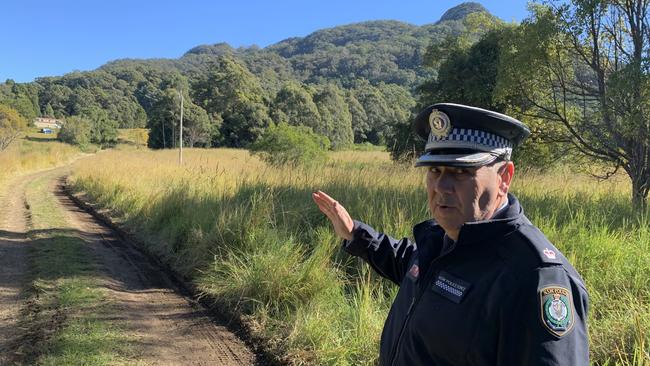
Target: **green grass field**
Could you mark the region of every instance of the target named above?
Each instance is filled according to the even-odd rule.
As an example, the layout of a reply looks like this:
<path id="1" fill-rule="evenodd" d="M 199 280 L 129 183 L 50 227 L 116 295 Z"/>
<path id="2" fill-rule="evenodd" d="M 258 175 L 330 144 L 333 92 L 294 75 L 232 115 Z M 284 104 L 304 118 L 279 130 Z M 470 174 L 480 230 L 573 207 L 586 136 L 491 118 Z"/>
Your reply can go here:
<path id="1" fill-rule="evenodd" d="M 90 199 L 111 210 L 113 216 L 148 245 L 150 250 L 246 320 L 254 333 L 265 339 L 269 348 L 293 364 L 373 365 L 376 361 L 380 331 L 396 288 L 372 274 L 364 264 L 339 252 L 339 241 L 310 198 L 311 191 L 320 189 L 329 193 L 347 207 L 351 215 L 395 236 L 409 236 L 413 224 L 428 218 L 422 170 L 391 164 L 386 153 L 379 151 L 336 152 L 325 166 L 292 170 L 268 167 L 245 151 L 228 149 L 200 150 L 188 149 L 183 167 L 177 166 L 177 151 L 128 150 L 107 152 L 82 161 L 70 180 L 75 190 L 86 192 Z M 546 174 L 516 173 L 513 191 L 521 200 L 528 217 L 562 250 L 584 277 L 591 296 L 589 325 L 592 363 L 596 365 L 642 365 L 650 363 L 648 348 L 650 340 L 650 216 L 634 214 L 629 201 L 629 184 L 624 176 L 603 182 L 564 169 Z"/>

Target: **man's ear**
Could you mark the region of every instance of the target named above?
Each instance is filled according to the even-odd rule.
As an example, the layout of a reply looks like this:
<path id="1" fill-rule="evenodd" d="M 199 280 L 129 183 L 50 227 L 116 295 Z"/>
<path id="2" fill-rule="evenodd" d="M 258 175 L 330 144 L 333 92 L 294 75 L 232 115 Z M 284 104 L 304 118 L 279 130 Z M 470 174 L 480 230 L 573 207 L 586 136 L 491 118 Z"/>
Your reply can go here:
<path id="1" fill-rule="evenodd" d="M 499 173 L 501 180 L 499 187 L 500 192 L 504 195 L 508 193 L 510 185 L 511 184 L 515 169 L 512 161 L 508 161 L 499 169 Z"/>

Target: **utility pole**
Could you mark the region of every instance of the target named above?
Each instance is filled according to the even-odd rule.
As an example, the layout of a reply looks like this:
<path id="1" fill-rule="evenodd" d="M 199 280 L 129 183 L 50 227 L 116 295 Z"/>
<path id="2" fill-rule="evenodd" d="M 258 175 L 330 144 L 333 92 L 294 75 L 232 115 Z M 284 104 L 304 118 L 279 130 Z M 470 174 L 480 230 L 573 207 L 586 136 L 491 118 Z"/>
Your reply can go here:
<path id="1" fill-rule="evenodd" d="M 179 142 L 180 149 L 179 152 L 179 165 L 183 165 L 183 98 L 182 91 L 179 91 L 180 96 L 181 100 L 180 107 L 180 126 L 179 137 L 180 135 Z"/>

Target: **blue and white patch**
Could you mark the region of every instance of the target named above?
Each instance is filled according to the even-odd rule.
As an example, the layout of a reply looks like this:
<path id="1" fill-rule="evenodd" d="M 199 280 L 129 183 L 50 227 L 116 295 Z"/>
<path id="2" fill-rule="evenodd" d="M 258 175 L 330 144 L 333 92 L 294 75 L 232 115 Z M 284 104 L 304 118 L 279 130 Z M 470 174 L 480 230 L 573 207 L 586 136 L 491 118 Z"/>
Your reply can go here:
<path id="1" fill-rule="evenodd" d="M 471 284 L 452 275 L 444 271 L 441 271 L 434 281 L 432 288 L 433 291 L 456 303 L 460 303 L 468 291 L 471 286 Z"/>
<path id="2" fill-rule="evenodd" d="M 485 131 L 466 128 L 459 128 L 453 127 L 443 135 L 441 134 L 435 134 L 432 129 L 425 148 L 426 151 L 449 148 L 455 148 L 470 149 L 480 151 L 506 153 L 511 154 L 513 146 L 511 142 L 507 139 L 501 136 Z"/>

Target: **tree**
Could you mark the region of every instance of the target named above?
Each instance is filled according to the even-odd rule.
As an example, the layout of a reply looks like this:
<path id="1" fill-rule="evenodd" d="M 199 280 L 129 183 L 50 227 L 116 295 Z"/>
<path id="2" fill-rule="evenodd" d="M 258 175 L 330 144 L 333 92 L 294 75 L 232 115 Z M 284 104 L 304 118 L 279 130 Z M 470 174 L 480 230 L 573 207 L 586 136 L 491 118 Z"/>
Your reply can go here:
<path id="1" fill-rule="evenodd" d="M 606 178 L 621 167 L 632 181 L 632 201 L 636 208 L 646 208 L 650 182 L 650 65 L 647 58 L 650 48 L 647 0 L 612 1 L 596 0 L 573 0 L 569 2 L 553 1 L 544 6 L 535 6 L 532 17 L 526 20 L 505 46 L 499 72 L 501 76 L 499 88 L 504 94 L 520 96 L 519 105 L 521 114 L 538 118 L 563 127 L 553 138 L 568 143 L 585 155 L 609 163 L 614 169 L 605 174 Z"/>
<path id="2" fill-rule="evenodd" d="M 292 126 L 285 123 L 281 123 L 276 126 L 272 126 L 268 128 L 258 141 L 251 145 L 251 151 L 259 155 L 263 160 L 272 165 L 278 166 L 287 165 L 295 166 L 300 165 L 320 163 L 326 160 L 329 147 L 329 140 L 324 136 L 314 133 L 311 128 L 304 126 Z"/>
<path id="3" fill-rule="evenodd" d="M 10 107 L 15 110 L 29 122 L 40 115 L 39 97 L 38 97 L 40 86 L 34 83 L 16 83 L 9 78 L 4 84 L 0 84 L 0 103 Z"/>
<path id="4" fill-rule="evenodd" d="M 55 114 L 53 109 L 50 103 L 47 103 L 44 113 L 44 117 L 54 118 Z"/>
<path id="5" fill-rule="evenodd" d="M 370 130 L 370 127 L 368 123 L 368 118 L 364 109 L 360 102 L 356 98 L 352 92 L 348 90 L 346 93 L 346 103 L 352 118 L 352 127 L 353 131 L 354 143 L 361 143 L 367 141 L 367 134 Z"/>
<path id="6" fill-rule="evenodd" d="M 84 109 L 80 112 L 80 116 L 85 120 L 89 122 L 89 141 L 96 144 L 103 145 L 114 145 L 118 139 L 118 122 L 110 118 L 108 112 L 105 110 L 94 106 Z"/>
<path id="7" fill-rule="evenodd" d="M 183 138 L 184 144 L 191 148 L 198 145 L 203 146 L 210 146 L 214 134 L 218 127 L 216 124 L 212 124 L 206 111 L 192 102 L 188 97 L 184 103 L 183 130 L 184 133 Z"/>
<path id="8" fill-rule="evenodd" d="M 176 132 L 180 123 L 180 100 L 178 91 L 173 88 L 169 88 L 162 93 L 154 103 L 151 109 L 148 124 L 149 130 L 148 147 L 156 149 L 165 148 L 174 148 L 177 143 L 175 138 Z"/>
<path id="9" fill-rule="evenodd" d="M 470 17 L 465 22 L 469 35 L 464 34 L 443 46 L 432 46 L 429 64 L 438 66 L 437 76 L 426 82 L 418 88 L 420 108 L 438 102 L 450 102 L 470 105 L 508 114 L 518 112 L 517 104 L 513 102 L 518 96 L 510 91 L 498 90 L 497 85 L 500 79 L 499 66 L 504 47 L 517 29 L 516 25 L 502 23 L 496 20 L 484 25 L 490 18 Z M 562 146 L 545 138 L 552 129 L 545 121 L 527 116 L 519 116 L 532 130 L 531 136 L 516 151 L 513 159 L 520 165 L 540 169 L 547 169 L 559 161 L 564 153 Z M 397 160 L 409 160 L 419 155 L 424 148 L 424 142 L 407 134 L 410 128 L 407 124 L 401 124 L 401 130 L 396 134 L 394 144 L 388 144 L 392 157 Z M 481 35 L 474 43 L 470 43 L 477 35 Z M 434 48 L 437 57 L 433 57 Z M 478 21 L 479 26 L 473 23 Z"/>
<path id="10" fill-rule="evenodd" d="M 358 82 L 353 91 L 354 96 L 363 107 L 365 114 L 367 118 L 368 128 L 367 132 L 365 133 L 367 140 L 362 142 L 367 142 L 377 145 L 386 143 L 386 138 L 390 131 L 391 126 L 390 115 L 391 115 L 390 108 L 383 95 L 379 89 L 371 84 L 366 80 L 363 79 Z"/>
<path id="11" fill-rule="evenodd" d="M 79 116 L 73 116 L 67 118 L 60 131 L 57 138 L 63 142 L 84 147 L 90 143 L 91 135 L 91 122 L 86 118 Z"/>
<path id="12" fill-rule="evenodd" d="M 148 142 L 148 146 L 152 148 L 170 148 L 178 146 L 178 133 L 180 125 L 180 95 L 178 90 L 169 87 L 152 107 L 149 123 L 150 130 Z M 193 147 L 196 145 L 209 146 L 218 127 L 212 123 L 208 115 L 205 110 L 193 103 L 187 91 L 184 91 L 183 116 L 183 142 L 189 147 Z"/>
<path id="13" fill-rule="evenodd" d="M 0 151 L 4 150 L 18 137 L 23 133 L 27 126 L 27 121 L 13 108 L 0 104 Z"/>
<path id="14" fill-rule="evenodd" d="M 440 101 L 465 104 L 497 111 L 504 112 L 507 106 L 495 100 L 494 94 L 498 75 L 499 56 L 502 38 L 508 34 L 509 28 L 505 26 L 486 33 L 476 43 L 464 46 L 459 42 L 440 50 L 435 60 L 429 61 L 438 65 L 437 77 L 430 79 L 418 88 L 420 98 L 421 107 Z"/>
<path id="15" fill-rule="evenodd" d="M 222 143 L 228 146 L 235 147 L 247 146 L 258 138 L 267 126 L 271 125 L 271 120 L 268 114 L 267 99 L 258 79 L 245 67 L 229 56 L 221 56 L 215 62 L 209 65 L 207 70 L 192 86 L 192 95 L 198 106 L 202 107 L 209 114 L 218 114 L 222 121 L 220 132 L 220 138 Z"/>
<path id="16" fill-rule="evenodd" d="M 272 105 L 272 109 L 271 114 L 276 123 L 284 122 L 294 126 L 307 126 L 313 129 L 317 133 L 323 134 L 325 128 L 321 124 L 321 117 L 318 108 L 314 102 L 310 91 L 303 86 L 295 82 L 289 82 L 282 87 L 277 94 Z"/>
<path id="17" fill-rule="evenodd" d="M 379 83 L 377 87 L 383 96 L 383 98 L 390 107 L 388 111 L 388 115 L 389 129 L 384 133 L 388 135 L 396 124 L 411 121 L 411 115 L 417 103 L 409 91 L 400 85 L 394 84 Z"/>
<path id="18" fill-rule="evenodd" d="M 341 89 L 333 84 L 327 84 L 313 96 L 314 101 L 318 109 L 323 130 L 322 134 L 328 137 L 331 143 L 333 149 L 340 149 L 353 144 L 352 116 L 345 101 L 345 97 Z"/>

